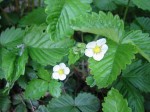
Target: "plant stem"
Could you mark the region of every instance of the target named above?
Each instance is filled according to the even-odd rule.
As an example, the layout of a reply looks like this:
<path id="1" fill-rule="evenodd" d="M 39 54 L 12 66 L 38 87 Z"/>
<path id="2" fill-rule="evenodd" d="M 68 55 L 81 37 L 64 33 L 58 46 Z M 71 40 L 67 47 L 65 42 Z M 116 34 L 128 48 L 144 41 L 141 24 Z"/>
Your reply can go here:
<path id="1" fill-rule="evenodd" d="M 124 14 L 123 20 L 125 21 L 127 14 L 130 2 L 130 0 L 128 0 L 128 1 Z"/>

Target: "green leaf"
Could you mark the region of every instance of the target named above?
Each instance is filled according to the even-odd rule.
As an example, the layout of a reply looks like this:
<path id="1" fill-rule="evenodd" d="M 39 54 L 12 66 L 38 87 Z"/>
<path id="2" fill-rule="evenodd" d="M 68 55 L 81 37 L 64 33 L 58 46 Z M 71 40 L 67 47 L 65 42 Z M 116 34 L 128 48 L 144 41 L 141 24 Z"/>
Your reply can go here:
<path id="1" fill-rule="evenodd" d="M 120 5 L 127 6 L 128 2 L 128 0 L 113 0 L 113 1 L 116 5 Z M 133 0 L 131 0 L 129 4 L 130 7 L 134 7 L 134 5 L 132 1 Z"/>
<path id="2" fill-rule="evenodd" d="M 133 21 L 135 22 L 131 23 L 130 28 L 132 30 L 143 30 L 141 31 L 146 32 L 150 34 L 150 26 L 149 28 L 150 24 L 150 18 L 146 17 L 138 17 Z"/>
<path id="3" fill-rule="evenodd" d="M 24 42 L 29 49 L 29 54 L 33 60 L 34 60 L 43 65 L 48 65 L 48 64 L 52 65 L 56 65 L 57 62 L 60 62 L 63 57 L 68 54 L 69 47 L 71 47 L 74 43 L 74 41 L 70 39 L 67 38 L 62 40 L 54 41 L 50 41 L 49 36 L 49 34 L 45 33 L 42 32 L 45 30 L 45 27 L 41 27 L 40 25 L 40 27 L 34 26 L 30 31 L 29 29 L 29 34 L 28 32 L 24 39 Z"/>
<path id="4" fill-rule="evenodd" d="M 116 87 L 123 95 L 128 101 L 129 107 L 132 108 L 132 112 L 144 112 L 144 99 L 141 93 L 135 88 L 129 83 L 131 82 L 127 82 L 129 81 L 123 78 L 124 79 L 120 81 L 116 86 Z"/>
<path id="5" fill-rule="evenodd" d="M 17 107 L 15 108 L 15 112 L 27 112 L 27 110 L 26 105 L 22 104 L 21 104 L 17 105 Z"/>
<path id="6" fill-rule="evenodd" d="M 24 26 L 27 25 L 35 25 L 33 24 L 39 25 L 46 22 L 46 16 L 47 16 L 45 12 L 45 9 L 40 7 L 36 9 L 35 9 L 31 12 L 29 13 L 25 16 L 19 21 L 19 25 L 23 26 L 22 25 Z"/>
<path id="7" fill-rule="evenodd" d="M 62 96 L 58 98 L 53 98 L 49 103 L 47 107 L 49 111 L 50 112 L 61 112 L 59 111 L 64 112 L 75 112 L 77 111 L 72 111 L 74 107 L 73 108 L 74 104 L 74 101 L 72 97 L 68 95 L 64 95 L 66 96 Z M 77 112 L 79 112 L 78 110 Z"/>
<path id="8" fill-rule="evenodd" d="M 108 91 L 107 97 L 104 98 L 104 103 L 102 104 L 103 108 L 102 107 L 103 112 L 133 112 L 130 110 L 132 109 L 128 107 L 128 103 L 127 100 L 125 100 L 121 94 L 120 94 L 118 90 L 112 88 L 109 92 Z"/>
<path id="9" fill-rule="evenodd" d="M 69 50 L 69 54 L 68 58 L 69 58 L 68 64 L 70 65 L 75 63 L 77 61 L 83 56 L 85 51 L 85 46 L 87 46 L 83 43 L 76 43 L 78 44 Z"/>
<path id="10" fill-rule="evenodd" d="M 99 12 L 99 14 L 95 13 L 82 15 L 78 17 L 72 21 L 72 27 L 74 30 L 78 30 L 79 31 L 92 33 L 107 37 L 108 38 L 109 38 L 118 43 L 122 36 L 123 36 L 124 32 L 124 26 L 123 21 L 119 19 L 119 16 L 113 16 L 110 12 L 107 14 L 106 14 L 103 12 Z"/>
<path id="11" fill-rule="evenodd" d="M 17 81 L 18 85 L 22 88 L 25 89 L 27 85 L 28 80 L 27 79 L 25 75 L 24 76 L 20 76 L 18 80 Z"/>
<path id="12" fill-rule="evenodd" d="M 99 8 L 101 10 L 106 10 L 106 11 L 110 10 L 111 11 L 116 9 L 117 7 L 115 3 L 114 4 L 114 0 L 94 0 L 93 2 L 95 6 Z"/>
<path id="13" fill-rule="evenodd" d="M 15 29 L 14 27 L 9 28 L 11 29 L 8 28 L 4 31 L 1 33 L 0 38 L 0 44 L 3 46 L 8 47 L 12 48 L 10 47 L 15 47 L 23 42 L 22 41 L 24 35 L 24 31 L 19 28 Z"/>
<path id="14" fill-rule="evenodd" d="M 132 0 L 135 5 L 139 8 L 141 8 L 141 9 L 150 11 L 150 1 L 148 0 Z"/>
<path id="15" fill-rule="evenodd" d="M 37 108 L 39 109 L 34 112 L 49 112 L 47 108 L 43 105 L 41 105 Z"/>
<path id="16" fill-rule="evenodd" d="M 49 90 L 50 94 L 54 97 L 59 97 L 61 94 L 61 90 L 62 92 L 61 87 L 61 83 L 55 80 L 51 80 L 49 84 Z"/>
<path id="17" fill-rule="evenodd" d="M 46 81 L 50 81 L 51 80 L 50 73 L 46 70 L 43 68 L 39 68 L 38 73 L 38 77 Z"/>
<path id="18" fill-rule="evenodd" d="M 150 65 L 149 63 L 145 64 L 142 64 L 141 61 L 137 61 L 139 62 L 135 62 L 129 66 L 127 68 L 124 72 L 123 70 L 123 77 L 126 81 L 127 80 L 133 85 L 137 88 L 144 92 L 150 92 L 150 71 L 149 67 L 150 69 Z"/>
<path id="19" fill-rule="evenodd" d="M 73 31 L 70 26 L 70 20 L 74 18 L 87 12 L 91 11 L 91 9 L 90 5 L 86 2 L 82 2 L 79 0 L 54 0 L 56 1 L 52 0 L 45 0 L 46 5 L 47 3 L 46 12 L 48 16 L 47 17 L 47 23 L 49 24 L 47 28 L 47 30 L 50 34 L 50 38 L 53 39 L 57 40 L 61 38 L 70 37 L 73 33 Z"/>
<path id="20" fill-rule="evenodd" d="M 149 34 L 145 33 L 143 33 L 139 30 L 135 31 L 130 31 L 124 38 L 122 43 L 130 43 L 134 45 L 135 45 L 138 50 L 139 53 L 150 62 L 150 46 L 149 48 L 150 43 L 150 39 Z"/>
<path id="21" fill-rule="evenodd" d="M 89 59 L 88 64 L 89 62 L 89 67 L 91 70 L 91 74 L 94 75 L 94 78 L 96 82 L 96 84 L 99 88 L 103 88 L 108 86 L 113 83 L 113 81 L 117 79 L 117 77 L 121 72 L 122 69 L 125 69 L 126 65 L 131 63 L 131 61 L 135 56 L 133 55 L 137 52 L 136 51 L 135 47 L 129 44 L 116 44 L 116 43 L 112 41 L 108 41 L 107 44 L 109 49 L 108 50 L 104 57 L 101 61 L 97 61 L 92 58 Z"/>
<path id="22" fill-rule="evenodd" d="M 94 87 L 96 84 L 95 80 L 94 80 L 93 76 L 88 76 L 86 79 L 87 86 L 88 84 L 90 87 Z"/>
<path id="23" fill-rule="evenodd" d="M 24 52 L 21 56 L 17 56 L 13 53 L 10 51 L 3 48 L 2 50 L 1 48 L 2 58 L 2 65 L 1 63 L 0 67 L 2 71 L 2 75 L 4 75 L 0 77 L 7 79 L 5 80 L 9 81 L 14 82 L 21 76 L 19 75 L 24 75 L 25 70 L 25 66 L 27 62 L 28 58 L 27 50 L 24 50 Z"/>
<path id="24" fill-rule="evenodd" d="M 97 112 L 99 109 L 99 102 L 98 98 L 93 95 L 89 93 L 82 93 L 78 94 L 78 95 L 75 99 L 75 105 L 83 112 Z"/>
<path id="25" fill-rule="evenodd" d="M 25 95 L 26 98 L 31 99 L 38 99 L 43 96 L 44 96 L 46 92 L 48 89 L 48 82 L 38 79 L 33 79 L 35 80 L 30 81 L 26 88 Z"/>
<path id="26" fill-rule="evenodd" d="M 60 96 L 59 98 L 53 98 L 49 103 L 47 109 L 48 107 L 49 112 L 61 112 L 59 111 L 64 112 L 81 112 L 79 111 L 86 112 L 97 112 L 95 111 L 99 110 L 99 102 L 98 98 L 88 93 L 80 93 L 75 99 L 74 101 L 73 98 L 71 96 L 67 95 Z"/>
<path id="27" fill-rule="evenodd" d="M 28 60 L 28 54 L 27 49 L 25 49 L 22 55 L 17 58 L 16 61 L 17 59 L 16 64 L 16 69 L 15 67 L 16 71 L 15 76 L 13 76 L 13 80 L 15 81 L 21 76 L 19 75 L 24 75 L 25 71 L 25 66 Z"/>
<path id="28" fill-rule="evenodd" d="M 80 54 L 75 54 L 72 48 L 71 50 L 70 48 L 69 53 L 69 57 L 68 55 L 69 60 L 68 63 L 69 65 L 73 64 L 80 59 Z"/>
<path id="29" fill-rule="evenodd" d="M 0 111 L 3 112 L 8 112 L 11 105 L 11 102 L 8 96 L 3 96 L 5 95 L 0 94 Z"/>
<path id="30" fill-rule="evenodd" d="M 92 0 L 79 0 L 83 3 L 92 3 L 94 1 Z"/>
<path id="31" fill-rule="evenodd" d="M 12 76 L 14 69 L 15 65 L 14 64 L 16 57 L 16 55 L 9 51 L 3 48 L 1 50 L 2 55 L 1 60 L 2 58 L 2 64 L 1 62 L 0 66 L 2 70 L 4 75 L 3 78 L 4 78 L 8 81 L 11 81 L 12 80 Z"/>
<path id="32" fill-rule="evenodd" d="M 22 102 L 23 100 L 23 96 L 20 94 L 17 94 L 13 95 L 13 100 L 12 104 L 14 105 L 18 105 L 19 104 L 24 102 Z"/>

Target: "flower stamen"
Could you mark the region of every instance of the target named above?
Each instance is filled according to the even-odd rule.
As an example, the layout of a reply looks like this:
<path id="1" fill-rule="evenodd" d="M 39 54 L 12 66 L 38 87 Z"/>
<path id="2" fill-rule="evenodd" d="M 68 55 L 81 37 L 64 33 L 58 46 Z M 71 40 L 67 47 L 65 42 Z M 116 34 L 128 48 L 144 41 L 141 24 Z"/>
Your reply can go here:
<path id="1" fill-rule="evenodd" d="M 64 74 L 64 70 L 63 69 L 59 69 L 58 72 L 59 76 L 60 75 Z"/>
<path id="2" fill-rule="evenodd" d="M 101 47 L 96 45 L 94 49 L 93 47 L 93 52 L 96 53 L 96 54 L 101 52 Z"/>

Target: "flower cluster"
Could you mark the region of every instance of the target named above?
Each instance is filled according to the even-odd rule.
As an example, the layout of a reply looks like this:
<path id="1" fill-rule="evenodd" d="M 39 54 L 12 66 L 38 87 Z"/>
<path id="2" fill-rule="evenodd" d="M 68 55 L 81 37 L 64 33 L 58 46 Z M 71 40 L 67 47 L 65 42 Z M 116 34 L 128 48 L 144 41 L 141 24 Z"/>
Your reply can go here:
<path id="1" fill-rule="evenodd" d="M 93 57 L 96 61 L 100 61 L 104 56 L 108 49 L 108 46 L 106 44 L 106 40 L 107 39 L 104 38 L 100 39 L 96 41 L 89 42 L 86 46 L 85 55 L 89 57 Z M 55 65 L 53 68 L 53 71 L 52 78 L 57 80 L 57 79 L 61 80 L 65 80 L 67 75 L 70 73 L 70 69 L 67 67 L 66 66 L 64 63 L 60 63 L 59 65 Z"/>

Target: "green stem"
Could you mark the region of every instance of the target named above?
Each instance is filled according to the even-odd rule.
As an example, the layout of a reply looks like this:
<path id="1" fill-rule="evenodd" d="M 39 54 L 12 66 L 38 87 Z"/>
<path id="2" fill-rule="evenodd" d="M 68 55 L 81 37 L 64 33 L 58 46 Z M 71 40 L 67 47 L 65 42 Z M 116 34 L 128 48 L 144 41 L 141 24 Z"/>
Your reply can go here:
<path id="1" fill-rule="evenodd" d="M 128 0 L 128 1 L 125 11 L 123 19 L 125 21 L 127 14 L 130 2 L 130 0 Z"/>

